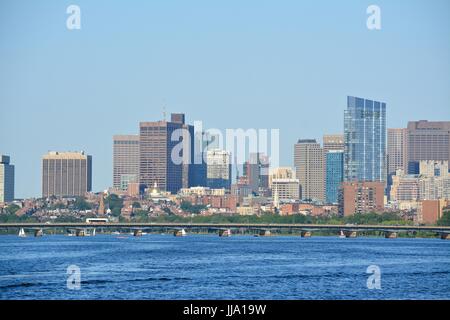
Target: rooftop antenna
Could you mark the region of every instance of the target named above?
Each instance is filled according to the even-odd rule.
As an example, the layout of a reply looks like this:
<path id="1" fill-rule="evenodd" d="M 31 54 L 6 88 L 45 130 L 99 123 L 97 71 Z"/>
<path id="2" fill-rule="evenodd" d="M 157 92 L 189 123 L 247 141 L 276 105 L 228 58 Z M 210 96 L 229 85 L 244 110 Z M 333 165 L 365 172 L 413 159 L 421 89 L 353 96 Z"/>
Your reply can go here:
<path id="1" fill-rule="evenodd" d="M 164 123 L 166 120 L 166 107 L 167 106 L 163 105 L 163 117 Z"/>

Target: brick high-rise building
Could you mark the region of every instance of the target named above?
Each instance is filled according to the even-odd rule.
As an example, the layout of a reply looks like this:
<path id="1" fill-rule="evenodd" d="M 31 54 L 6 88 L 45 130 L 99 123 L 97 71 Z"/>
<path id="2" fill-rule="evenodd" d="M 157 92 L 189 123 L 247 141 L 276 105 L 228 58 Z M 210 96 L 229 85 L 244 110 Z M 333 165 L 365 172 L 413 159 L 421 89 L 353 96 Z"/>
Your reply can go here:
<path id="1" fill-rule="evenodd" d="M 358 214 L 374 212 L 382 212 L 384 209 L 384 182 L 344 182 L 341 187 L 339 199 L 339 210 L 341 215 L 348 216 L 355 214 Z"/>
<path id="2" fill-rule="evenodd" d="M 92 156 L 87 155 L 83 152 L 50 152 L 42 157 L 42 197 L 46 198 L 52 196 L 62 197 L 67 196 L 83 196 L 92 189 Z"/>

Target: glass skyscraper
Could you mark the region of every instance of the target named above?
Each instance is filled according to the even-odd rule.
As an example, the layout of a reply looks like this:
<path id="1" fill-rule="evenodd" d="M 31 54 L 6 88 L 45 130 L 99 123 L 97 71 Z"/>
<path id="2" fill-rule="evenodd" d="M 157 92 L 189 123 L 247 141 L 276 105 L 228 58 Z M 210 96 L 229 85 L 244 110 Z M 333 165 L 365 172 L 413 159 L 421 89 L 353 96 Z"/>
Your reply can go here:
<path id="1" fill-rule="evenodd" d="M 326 203 L 337 203 L 338 201 L 339 188 L 340 188 L 344 178 L 344 169 L 343 164 L 344 154 L 342 150 L 331 150 L 326 153 Z"/>
<path id="2" fill-rule="evenodd" d="M 386 166 L 386 103 L 365 99 L 349 96 L 347 103 L 347 109 L 344 114 L 344 138 L 345 142 L 344 161 L 344 181 L 380 181 L 385 182 L 387 177 Z"/>

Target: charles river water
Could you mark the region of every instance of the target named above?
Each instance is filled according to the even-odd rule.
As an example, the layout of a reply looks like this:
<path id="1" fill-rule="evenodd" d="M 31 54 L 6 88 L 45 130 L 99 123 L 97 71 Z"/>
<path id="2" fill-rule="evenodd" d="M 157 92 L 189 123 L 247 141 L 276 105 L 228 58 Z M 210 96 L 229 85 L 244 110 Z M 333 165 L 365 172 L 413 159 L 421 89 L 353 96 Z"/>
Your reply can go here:
<path id="1" fill-rule="evenodd" d="M 128 235 L 98 235 L 94 237 L 71 237 L 59 235 L 21 238 L 11 235 L 0 236 L 0 299 L 230 299 L 269 299 L 273 300 L 296 299 L 450 299 L 450 241 L 435 239 L 423 239 L 401 238 L 395 239 L 319 237 L 305 238 L 290 236 L 265 237 L 237 236 L 222 239 L 216 235 L 190 235 L 178 238 L 171 235 L 145 235 L 139 238 Z M 367 273 L 369 266 L 376 266 L 380 272 L 377 276 L 378 282 L 369 279 L 373 273 Z M 382 288 L 374 288 L 373 283 L 378 283 Z M 71 273 L 79 268 L 80 273 Z"/>

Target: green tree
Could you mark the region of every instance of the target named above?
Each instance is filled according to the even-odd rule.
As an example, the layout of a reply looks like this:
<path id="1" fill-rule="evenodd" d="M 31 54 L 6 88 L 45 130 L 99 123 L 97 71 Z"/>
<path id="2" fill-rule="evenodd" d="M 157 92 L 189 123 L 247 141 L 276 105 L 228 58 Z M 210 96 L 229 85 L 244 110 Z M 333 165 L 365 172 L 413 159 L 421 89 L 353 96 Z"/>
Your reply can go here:
<path id="1" fill-rule="evenodd" d="M 202 210 L 206 209 L 206 206 L 202 205 L 192 205 L 192 203 L 188 201 L 183 201 L 180 206 L 180 207 L 183 211 L 195 214 L 199 214 Z"/>
<path id="2" fill-rule="evenodd" d="M 440 226 L 450 226 L 450 211 L 445 211 L 442 216 L 438 221 L 437 224 Z"/>
<path id="3" fill-rule="evenodd" d="M 92 209 L 92 206 L 88 203 L 87 203 L 85 199 L 81 197 L 77 197 L 75 201 L 72 206 L 75 210 L 83 211 Z"/>
<path id="4" fill-rule="evenodd" d="M 14 204 L 10 204 L 6 209 L 7 214 L 15 215 L 16 213 L 20 208 L 18 205 Z"/>
<path id="5" fill-rule="evenodd" d="M 133 207 L 134 208 L 140 209 L 141 207 L 140 203 L 135 201 L 135 203 L 134 201 L 132 205 Z"/>
<path id="6" fill-rule="evenodd" d="M 113 216 L 118 217 L 121 215 L 121 210 L 123 207 L 123 199 L 114 194 L 110 194 L 104 201 L 105 205 L 105 207 L 108 207 L 110 209 Z"/>

